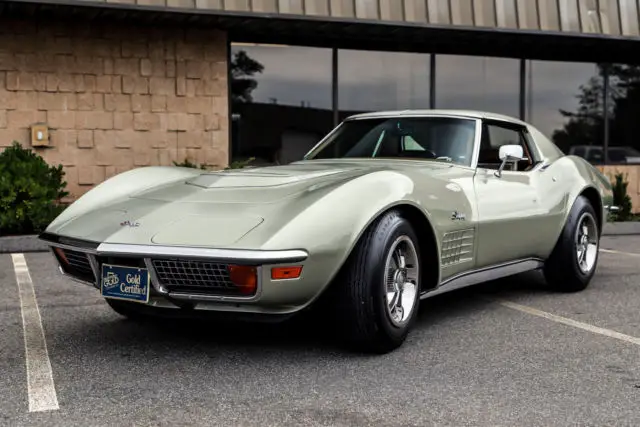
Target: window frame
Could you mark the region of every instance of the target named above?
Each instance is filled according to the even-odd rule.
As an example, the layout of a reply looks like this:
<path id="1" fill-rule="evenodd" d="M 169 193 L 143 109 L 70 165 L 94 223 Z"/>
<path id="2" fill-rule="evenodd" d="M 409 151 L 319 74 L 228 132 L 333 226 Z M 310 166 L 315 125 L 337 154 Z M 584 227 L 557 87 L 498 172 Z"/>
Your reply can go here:
<path id="1" fill-rule="evenodd" d="M 529 131 L 526 125 L 515 122 L 493 118 L 486 118 L 482 120 L 479 143 L 475 163 L 477 169 L 498 170 L 480 166 L 480 155 L 484 140 L 488 135 L 489 127 L 492 126 L 517 132 L 521 139 L 525 156 L 531 163 L 530 167 L 526 170 L 515 170 L 517 171 L 505 170 L 505 172 L 528 173 L 534 171 L 541 162 L 535 141 Z M 499 158 L 495 161 L 500 164 Z"/>
<path id="2" fill-rule="evenodd" d="M 473 147 L 470 160 L 469 165 L 451 162 L 451 165 L 467 169 L 476 170 L 482 134 L 483 119 L 474 115 L 437 113 L 408 113 L 396 115 L 394 114 L 381 114 L 373 112 L 374 113 L 364 113 L 358 114 L 348 117 L 343 120 L 329 132 L 313 147 L 306 153 L 302 160 L 307 161 L 318 160 L 311 156 L 323 149 L 326 145 L 341 128 L 347 123 L 353 121 L 375 119 L 391 119 L 400 117 L 405 118 L 445 118 L 467 120 L 474 123 L 474 134 Z"/>

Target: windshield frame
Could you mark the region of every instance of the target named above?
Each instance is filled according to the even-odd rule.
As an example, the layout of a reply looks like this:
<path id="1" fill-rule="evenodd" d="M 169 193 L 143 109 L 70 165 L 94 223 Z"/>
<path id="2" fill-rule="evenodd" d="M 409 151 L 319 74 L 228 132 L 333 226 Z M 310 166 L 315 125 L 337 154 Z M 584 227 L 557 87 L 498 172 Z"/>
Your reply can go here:
<path id="1" fill-rule="evenodd" d="M 433 159 L 427 159 L 385 158 L 385 160 L 411 161 L 420 162 L 440 162 L 464 168 L 472 169 L 476 169 L 482 133 L 482 119 L 478 117 L 463 115 L 441 114 L 423 114 L 397 114 L 381 115 L 355 116 L 347 118 L 332 130 L 307 152 L 303 158 L 304 161 L 320 160 L 329 160 L 327 159 L 314 159 L 313 156 L 322 150 L 328 143 L 332 141 L 334 135 L 344 126 L 349 122 L 365 120 L 404 118 L 447 118 L 472 121 L 475 122 L 475 133 L 473 143 L 472 157 L 469 165 L 453 162 L 449 162 Z M 338 157 L 334 160 L 343 160 L 347 159 L 360 160 L 372 160 L 374 161 L 380 158 L 350 158 Z"/>

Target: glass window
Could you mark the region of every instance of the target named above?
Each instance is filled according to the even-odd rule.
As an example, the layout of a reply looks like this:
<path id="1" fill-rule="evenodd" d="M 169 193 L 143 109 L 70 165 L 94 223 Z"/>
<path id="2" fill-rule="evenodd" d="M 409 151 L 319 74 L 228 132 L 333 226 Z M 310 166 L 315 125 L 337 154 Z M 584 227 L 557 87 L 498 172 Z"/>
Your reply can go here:
<path id="1" fill-rule="evenodd" d="M 487 126 L 489 135 L 490 147 L 498 149 L 504 145 L 514 145 L 522 143 L 521 135 L 518 131 L 500 126 L 492 125 Z"/>
<path id="2" fill-rule="evenodd" d="M 525 171 L 532 167 L 534 162 L 525 136 L 522 128 L 495 123 L 489 123 L 484 125 L 484 130 L 479 153 L 478 166 L 489 169 L 498 169 L 502 163 L 499 151 L 501 146 L 508 145 L 521 145 L 525 159 L 518 162 L 516 170 Z"/>
<path id="3" fill-rule="evenodd" d="M 515 117 L 519 117 L 520 69 L 520 64 L 518 59 L 441 55 L 436 55 L 436 108 L 476 110 L 497 113 Z"/>
<path id="4" fill-rule="evenodd" d="M 359 51 L 347 50 L 338 50 L 338 103 L 340 112 L 339 116 L 341 120 L 352 114 L 374 111 L 406 109 L 429 109 L 430 63 L 430 55 L 398 52 Z"/>
<path id="5" fill-rule="evenodd" d="M 394 117 L 390 118 L 371 118 L 346 121 L 319 147 L 308 155 L 308 159 L 347 158 L 398 158 L 431 159 L 457 163 L 466 166 L 470 165 L 474 146 L 476 121 L 471 119 L 442 117 Z"/>
<path id="6" fill-rule="evenodd" d="M 527 96 L 526 119 L 556 144 L 564 152 L 568 154 L 587 147 L 603 147 L 604 135 L 603 79 L 600 71 L 595 64 L 583 63 L 570 63 L 547 61 L 527 61 L 527 72 L 526 76 Z M 583 151 L 586 158 L 595 163 L 600 162 L 601 154 L 594 157 Z"/>
<path id="7" fill-rule="evenodd" d="M 640 65 L 631 65 L 615 64 L 610 67 L 610 83 L 609 129 L 608 149 L 609 164 L 640 164 L 640 113 Z"/>
<path id="8" fill-rule="evenodd" d="M 231 148 L 233 161 L 245 161 L 251 157 L 255 158 L 251 165 L 272 164 L 283 164 L 299 160 L 325 135 L 333 128 L 332 95 L 332 54 L 330 49 L 276 45 L 233 44 L 231 50 L 231 61 L 230 68 L 232 113 L 231 130 L 232 139 Z"/>

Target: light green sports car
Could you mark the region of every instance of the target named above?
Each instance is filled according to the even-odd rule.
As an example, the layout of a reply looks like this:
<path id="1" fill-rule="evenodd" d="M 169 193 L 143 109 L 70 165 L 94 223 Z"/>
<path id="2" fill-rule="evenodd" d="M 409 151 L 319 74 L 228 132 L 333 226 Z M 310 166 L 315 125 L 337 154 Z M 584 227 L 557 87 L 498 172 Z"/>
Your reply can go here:
<path id="1" fill-rule="evenodd" d="M 401 345 L 409 332 L 421 299 L 451 290 L 531 270 L 542 269 L 549 285 L 560 291 L 578 291 L 588 286 L 596 268 L 600 235 L 612 203 L 611 183 L 595 168 L 580 157 L 565 155 L 533 126 L 510 117 L 474 111 L 423 110 L 368 113 L 350 117 L 320 141 L 302 160 L 286 165 L 211 172 L 179 167 L 145 167 L 122 173 L 93 188 L 55 219 L 41 236 L 49 244 L 63 274 L 95 287 L 116 312 L 132 318 L 155 314 L 221 312 L 282 319 L 316 306 L 349 344 L 366 351 L 387 352 Z"/>

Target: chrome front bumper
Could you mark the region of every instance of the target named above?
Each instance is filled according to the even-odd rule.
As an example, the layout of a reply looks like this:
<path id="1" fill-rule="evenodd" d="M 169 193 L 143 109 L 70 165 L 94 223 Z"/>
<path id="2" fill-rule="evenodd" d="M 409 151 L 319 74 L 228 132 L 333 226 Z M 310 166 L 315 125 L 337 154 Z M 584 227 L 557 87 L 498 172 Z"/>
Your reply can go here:
<path id="1" fill-rule="evenodd" d="M 149 272 L 151 287 L 148 305 L 179 308 L 179 302 L 197 304 L 199 308 L 205 309 L 243 311 L 272 311 L 279 312 L 296 311 L 294 307 L 298 302 L 284 302 L 284 306 L 263 310 L 259 305 L 248 310 L 243 304 L 253 305 L 264 297 L 264 282 L 275 282 L 270 276 L 270 267 L 274 265 L 295 263 L 302 266 L 309 256 L 307 252 L 299 249 L 270 251 L 254 250 L 201 248 L 172 246 L 101 243 L 92 242 L 44 233 L 39 238 L 48 244 L 61 273 L 73 280 L 100 289 L 101 261 L 108 257 L 126 258 L 134 262 L 142 263 Z M 228 295 L 218 294 L 214 291 L 205 293 L 193 293 L 170 290 L 160 277 L 153 261 L 168 259 L 177 261 L 212 262 L 224 264 L 243 264 L 255 266 L 257 271 L 257 287 L 255 293 L 249 296 Z M 92 272 L 92 277 L 82 277 L 65 270 L 54 248 L 82 253 L 86 256 Z M 278 300 L 276 295 L 268 299 L 268 303 L 273 305 Z M 276 282 L 300 282 L 300 279 L 285 279 Z"/>

